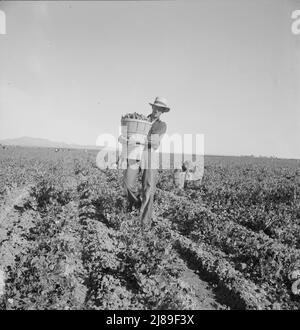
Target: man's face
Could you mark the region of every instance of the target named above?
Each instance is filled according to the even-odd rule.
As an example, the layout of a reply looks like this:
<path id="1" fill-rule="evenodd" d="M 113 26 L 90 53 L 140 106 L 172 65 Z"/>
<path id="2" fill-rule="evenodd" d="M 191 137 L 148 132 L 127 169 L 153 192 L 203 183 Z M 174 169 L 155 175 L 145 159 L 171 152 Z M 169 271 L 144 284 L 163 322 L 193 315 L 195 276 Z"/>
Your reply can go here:
<path id="1" fill-rule="evenodd" d="M 152 107 L 152 117 L 156 119 L 159 118 L 162 113 L 163 113 L 162 108 L 158 107 L 154 105 Z"/>

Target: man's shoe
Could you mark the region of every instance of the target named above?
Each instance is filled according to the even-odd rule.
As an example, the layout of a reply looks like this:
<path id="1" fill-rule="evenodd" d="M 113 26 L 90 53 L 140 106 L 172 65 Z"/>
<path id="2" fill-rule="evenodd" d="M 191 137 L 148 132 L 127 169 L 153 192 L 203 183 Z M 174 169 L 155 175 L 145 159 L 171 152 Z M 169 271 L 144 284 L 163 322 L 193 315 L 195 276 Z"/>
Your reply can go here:
<path id="1" fill-rule="evenodd" d="M 139 211 L 140 209 L 142 204 L 142 200 L 140 196 L 138 196 L 138 202 L 136 203 L 136 207 Z"/>

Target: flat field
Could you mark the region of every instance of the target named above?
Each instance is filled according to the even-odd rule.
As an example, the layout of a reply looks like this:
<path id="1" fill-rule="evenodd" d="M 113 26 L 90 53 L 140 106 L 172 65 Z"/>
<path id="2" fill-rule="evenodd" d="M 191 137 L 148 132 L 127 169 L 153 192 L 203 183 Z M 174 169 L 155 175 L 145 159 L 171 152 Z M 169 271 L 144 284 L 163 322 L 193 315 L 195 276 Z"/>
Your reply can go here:
<path id="1" fill-rule="evenodd" d="M 174 188 L 172 171 L 160 170 L 155 197 L 155 211 L 152 228 L 147 233 L 140 230 L 138 213 L 126 213 L 126 200 L 122 193 L 122 170 L 100 170 L 96 165 L 97 151 L 72 150 L 36 148 L 9 147 L 0 150 L 0 309 L 234 309 L 300 309 L 300 161 L 249 157 L 204 156 L 205 169 L 201 187 L 188 187 L 183 191 Z"/>

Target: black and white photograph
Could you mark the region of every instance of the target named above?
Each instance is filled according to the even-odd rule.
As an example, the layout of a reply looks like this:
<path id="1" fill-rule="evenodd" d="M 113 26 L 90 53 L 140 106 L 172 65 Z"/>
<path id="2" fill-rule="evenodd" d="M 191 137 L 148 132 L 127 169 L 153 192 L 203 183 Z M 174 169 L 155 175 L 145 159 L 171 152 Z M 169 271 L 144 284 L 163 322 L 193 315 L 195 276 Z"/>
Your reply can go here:
<path id="1" fill-rule="evenodd" d="M 95 311 L 108 313 L 98 325 L 123 327 L 200 326 L 199 316 L 202 311 L 247 310 L 300 310 L 300 0 L 252 0 L 26 1 L 0 0 L 0 311 L 40 310 Z"/>

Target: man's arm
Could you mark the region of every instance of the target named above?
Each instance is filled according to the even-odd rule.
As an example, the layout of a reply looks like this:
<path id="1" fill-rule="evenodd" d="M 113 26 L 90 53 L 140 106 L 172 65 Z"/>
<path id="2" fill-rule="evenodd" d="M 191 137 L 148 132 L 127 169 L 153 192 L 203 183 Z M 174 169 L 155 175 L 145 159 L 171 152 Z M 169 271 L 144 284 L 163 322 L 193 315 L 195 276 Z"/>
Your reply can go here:
<path id="1" fill-rule="evenodd" d="M 148 148 L 153 148 L 154 150 L 158 149 L 162 138 L 165 133 L 166 133 L 167 127 L 166 123 L 162 122 L 161 121 L 161 125 L 155 130 L 151 133 L 150 137 L 148 137 Z"/>

